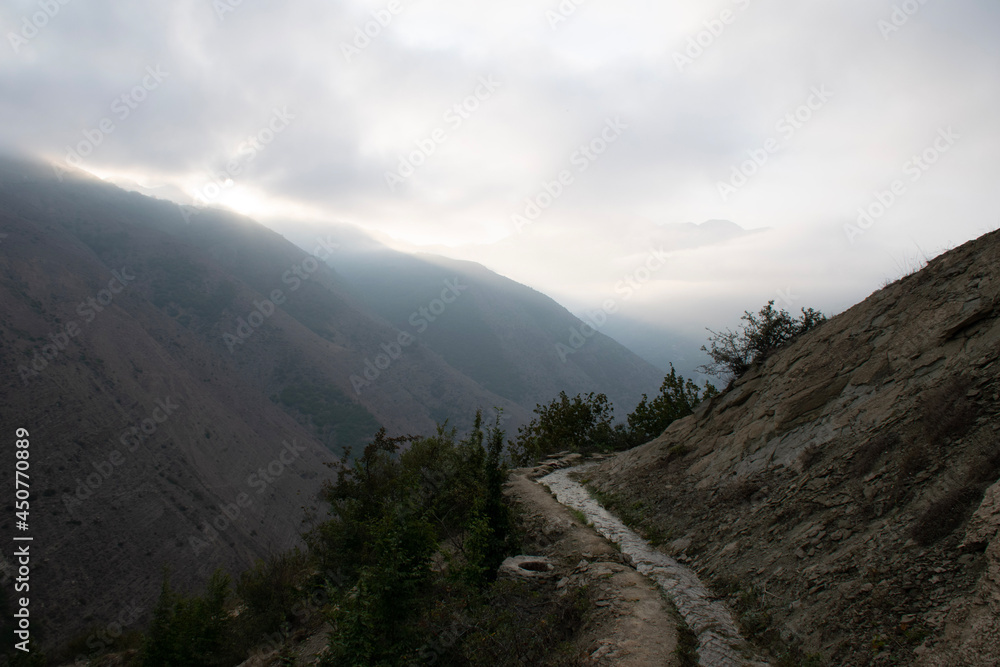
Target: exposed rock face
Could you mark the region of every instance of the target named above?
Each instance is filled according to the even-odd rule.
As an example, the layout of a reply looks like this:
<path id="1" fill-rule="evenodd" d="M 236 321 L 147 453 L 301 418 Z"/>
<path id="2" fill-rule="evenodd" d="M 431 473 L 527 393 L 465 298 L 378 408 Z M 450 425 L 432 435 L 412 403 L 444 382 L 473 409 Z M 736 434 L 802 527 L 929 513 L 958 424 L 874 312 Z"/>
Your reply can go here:
<path id="1" fill-rule="evenodd" d="M 967 549 L 981 549 L 986 546 L 985 562 L 986 570 L 980 579 L 972 596 L 955 605 L 947 620 L 945 639 L 937 649 L 926 653 L 918 664 L 939 667 L 981 666 L 995 665 L 1000 656 L 1000 542 L 997 537 L 1000 526 L 1000 483 L 996 483 L 988 490 L 978 510 L 969 522 L 962 548 Z"/>
<path id="2" fill-rule="evenodd" d="M 997 614 L 976 613 L 990 599 L 1000 610 L 1000 547 L 996 537 L 1000 514 L 997 488 L 991 488 L 966 533 L 963 526 L 1000 473 L 998 405 L 1000 401 L 1000 233 L 994 232 L 936 258 L 923 270 L 889 286 L 798 339 L 652 442 L 608 460 L 592 475 L 598 488 L 629 503 L 642 502 L 647 520 L 666 533 L 703 576 L 732 591 L 766 591 L 753 614 L 761 644 L 780 632 L 785 642 L 821 654 L 833 664 L 867 664 L 872 660 L 929 660 L 968 643 L 971 657 L 983 650 Z M 932 664 L 978 664 L 969 656 L 956 663 Z M 974 602 L 963 602 L 979 586 Z"/>

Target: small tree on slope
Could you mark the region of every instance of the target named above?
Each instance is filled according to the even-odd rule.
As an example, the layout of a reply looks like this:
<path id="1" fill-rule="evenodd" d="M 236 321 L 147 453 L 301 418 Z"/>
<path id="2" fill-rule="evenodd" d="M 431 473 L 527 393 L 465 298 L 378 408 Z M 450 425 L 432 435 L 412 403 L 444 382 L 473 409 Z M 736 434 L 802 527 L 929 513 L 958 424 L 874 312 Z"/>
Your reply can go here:
<path id="1" fill-rule="evenodd" d="M 736 331 L 715 332 L 710 329 L 710 347 L 702 346 L 702 350 L 708 353 L 713 362 L 698 368 L 700 372 L 729 380 L 737 379 L 755 365 L 762 362 L 775 351 L 795 338 L 825 321 L 826 317 L 819 311 L 803 308 L 801 317 L 795 319 L 786 310 L 774 310 L 774 300 L 770 300 L 756 315 L 746 310 L 741 319 L 745 324 Z"/>

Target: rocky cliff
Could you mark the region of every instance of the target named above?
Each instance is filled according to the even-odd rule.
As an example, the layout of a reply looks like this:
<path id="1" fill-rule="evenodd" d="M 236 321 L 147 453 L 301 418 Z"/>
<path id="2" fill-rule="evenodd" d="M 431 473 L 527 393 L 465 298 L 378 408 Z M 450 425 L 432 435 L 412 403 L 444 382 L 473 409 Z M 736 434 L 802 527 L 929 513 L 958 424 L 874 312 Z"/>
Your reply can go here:
<path id="1" fill-rule="evenodd" d="M 922 270 L 888 286 L 793 342 L 650 443 L 614 457 L 593 473 L 591 482 L 683 562 L 688 562 L 730 602 L 744 633 L 772 656 L 807 655 L 818 664 L 851 665 L 874 664 L 993 665 L 1000 654 L 1000 488 L 992 486 L 1000 475 L 1000 319 L 1000 233 L 994 232 L 935 258 Z"/>

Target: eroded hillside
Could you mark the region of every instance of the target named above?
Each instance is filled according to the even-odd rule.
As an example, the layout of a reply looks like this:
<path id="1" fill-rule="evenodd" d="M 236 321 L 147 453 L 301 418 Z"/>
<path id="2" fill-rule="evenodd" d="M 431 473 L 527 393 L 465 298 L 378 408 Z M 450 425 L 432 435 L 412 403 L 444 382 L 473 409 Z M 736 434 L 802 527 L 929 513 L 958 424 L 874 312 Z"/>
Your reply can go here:
<path id="1" fill-rule="evenodd" d="M 351 445 L 356 453 L 382 425 L 393 435 L 434 433 L 439 422 L 466 429 L 479 408 L 502 408 L 511 430 L 528 420 L 530 409 L 491 391 L 452 365 L 408 328 L 397 328 L 351 296 L 340 275 L 321 260 L 330 256 L 329 246 L 311 254 L 250 219 L 214 209 L 195 212 L 120 189 L 81 174 L 57 176 L 46 166 L 3 158 L 0 167 L 0 399 L 8 429 L 26 428 L 33 441 L 32 494 L 37 581 L 31 590 L 40 643 L 47 648 L 117 620 L 126 605 L 141 612 L 129 615 L 128 630 L 140 628 L 155 604 L 164 565 L 182 590 L 196 590 L 217 566 L 236 574 L 260 557 L 285 551 L 299 542 L 308 508 L 330 471 L 324 466 Z M 14 532 L 14 486 L 5 495 L 8 517 L 0 526 L 6 539 Z M 615 377 L 586 378 L 596 389 L 628 382 L 630 368 Z M 623 349 L 618 346 L 601 367 L 614 369 Z M 12 570 L 0 561 L 0 581 L 7 583 Z M 422 297 L 410 307 L 437 307 Z"/>
<path id="2" fill-rule="evenodd" d="M 906 664 L 992 665 L 1000 651 L 997 614 L 1000 556 L 995 489 L 983 496 L 1000 475 L 1000 319 L 1000 233 L 994 232 L 934 259 L 926 268 L 891 285 L 801 337 L 652 442 L 612 458 L 591 475 L 591 484 L 683 561 L 691 564 L 733 607 L 746 634 L 777 657 L 794 645 L 832 665 Z"/>

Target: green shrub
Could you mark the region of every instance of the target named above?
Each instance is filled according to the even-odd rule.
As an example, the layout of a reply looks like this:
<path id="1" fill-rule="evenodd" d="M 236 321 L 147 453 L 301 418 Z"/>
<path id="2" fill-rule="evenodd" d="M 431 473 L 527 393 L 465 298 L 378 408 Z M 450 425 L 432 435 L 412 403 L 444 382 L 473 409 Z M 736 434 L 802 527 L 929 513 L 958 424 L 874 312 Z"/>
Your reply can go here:
<path id="1" fill-rule="evenodd" d="M 559 397 L 545 406 L 537 405 L 534 411 L 537 416 L 528 425 L 520 427 L 516 439 L 509 443 L 509 453 L 515 465 L 523 466 L 559 451 L 596 452 L 613 450 L 616 442 L 620 442 L 624 433 L 613 425 L 613 408 L 605 395 L 590 393 L 585 396 L 581 394 L 570 399 L 565 392 L 560 392 Z"/>
<path id="2" fill-rule="evenodd" d="M 876 435 L 863 445 L 854 455 L 850 469 L 851 474 L 855 477 L 862 477 L 870 473 L 874 466 L 884 453 L 898 445 L 901 439 L 898 433 L 890 431 Z"/>
<path id="3" fill-rule="evenodd" d="M 821 312 L 803 308 L 801 317 L 794 318 L 784 310 L 775 311 L 774 300 L 770 300 L 756 315 L 746 310 L 741 319 L 745 324 L 736 331 L 717 332 L 710 330 L 710 347 L 701 347 L 713 361 L 699 368 L 701 372 L 721 378 L 734 379 L 743 375 L 753 366 L 762 362 L 775 351 L 827 319 Z"/>
<path id="4" fill-rule="evenodd" d="M 171 590 L 168 575 L 164 575 L 161 594 L 153 613 L 153 618 L 140 652 L 140 662 L 143 667 L 172 667 L 179 665 L 194 667 L 210 667 L 233 664 L 240 661 L 240 656 L 234 655 L 231 644 L 231 618 L 226 610 L 230 592 L 230 578 L 218 569 L 211 577 L 204 596 L 188 598 Z"/>
<path id="5" fill-rule="evenodd" d="M 297 548 L 292 551 L 257 561 L 253 567 L 240 574 L 236 584 L 236 596 L 244 605 L 235 623 L 238 644 L 241 649 L 249 650 L 265 635 L 279 631 L 284 623 L 295 621 L 292 611 L 301 595 L 300 588 L 307 576 L 308 555 Z"/>
<path id="6" fill-rule="evenodd" d="M 585 588 L 574 589 L 551 604 L 547 604 L 540 594 L 525 583 L 503 580 L 492 584 L 480 603 L 474 606 L 468 615 L 465 634 L 450 654 L 441 655 L 441 664 L 459 664 L 477 667 L 513 667 L 523 665 L 541 665 L 565 667 L 579 664 L 578 656 L 572 655 L 568 642 L 583 623 L 584 616 L 592 606 Z"/>
<path id="7" fill-rule="evenodd" d="M 440 587 L 449 586 L 463 590 L 465 598 L 476 599 L 495 577 L 496 570 L 512 548 L 512 518 L 502 493 L 507 474 L 501 460 L 504 436 L 498 421 L 484 433 L 481 414 L 477 414 L 471 434 L 457 443 L 454 431 L 440 427 L 435 438 L 389 438 L 382 429 L 357 460 L 334 463 L 336 476 L 323 490 L 323 498 L 330 503 L 330 517 L 307 535 L 307 542 L 321 567 L 345 572 L 344 586 L 330 592 L 333 603 L 328 617 L 332 627 L 327 665 L 406 665 L 427 631 Z M 430 568 L 435 554 L 440 556 L 446 568 Z M 408 450 L 400 452 L 402 444 L 411 444 Z"/>
<path id="8" fill-rule="evenodd" d="M 660 394 L 649 400 L 644 393 L 642 399 L 633 412 L 627 418 L 630 431 L 637 444 L 647 442 L 659 436 L 674 421 L 692 414 L 696 406 L 703 400 L 709 399 L 719 393 L 713 386 L 707 382 L 702 390 L 693 381 L 685 379 L 677 374 L 671 363 L 669 375 L 665 377 L 660 389 Z"/>

